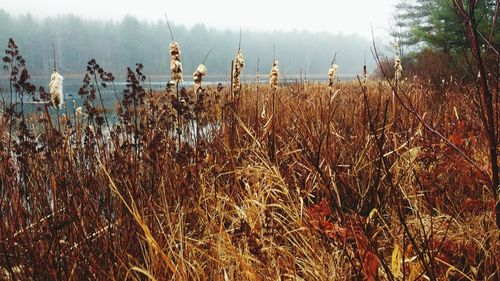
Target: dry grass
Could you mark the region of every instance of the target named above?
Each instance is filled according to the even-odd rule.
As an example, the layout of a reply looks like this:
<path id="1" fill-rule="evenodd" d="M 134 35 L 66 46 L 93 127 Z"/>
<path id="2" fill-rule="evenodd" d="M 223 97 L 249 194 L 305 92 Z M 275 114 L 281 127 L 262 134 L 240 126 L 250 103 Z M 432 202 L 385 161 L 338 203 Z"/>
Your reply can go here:
<path id="1" fill-rule="evenodd" d="M 7 132 L 0 135 L 2 159 L 0 198 L 0 275 L 2 279 L 15 280 L 63 279 L 204 280 L 432 280 L 498 280 L 499 235 L 484 178 L 459 155 L 422 126 L 414 116 L 402 110 L 396 118 L 388 115 L 392 89 L 384 82 L 368 81 L 364 92 L 358 82 L 341 82 L 331 91 L 326 85 L 309 84 L 306 92 L 303 84 L 281 85 L 276 91 L 275 119 L 276 151 L 272 162 L 269 152 L 269 120 L 261 119 L 262 104 L 258 104 L 270 91 L 269 86 L 260 85 L 258 98 L 255 84 L 242 85 L 237 106 L 231 106 L 232 100 L 227 88 L 220 91 L 209 87 L 198 101 L 186 99 L 183 105 L 164 93 L 151 93 L 131 86 L 126 101 L 119 108 L 120 122 L 112 127 L 108 137 L 98 110 L 85 118 L 67 119 L 58 130 L 43 111 L 29 120 L 39 120 L 31 134 L 9 138 Z M 484 138 L 478 130 L 475 113 L 468 110 L 470 101 L 455 88 L 439 93 L 429 90 L 416 82 L 400 84 L 407 98 L 432 126 L 441 132 L 478 163 L 487 165 Z M 139 69 L 129 74 L 129 85 L 141 86 Z M 0 124 L 3 133 L 9 125 L 9 118 L 2 118 Z M 13 117 L 13 126 L 18 131 L 19 121 Z M 10 141 L 14 143 L 12 151 L 6 150 Z"/>

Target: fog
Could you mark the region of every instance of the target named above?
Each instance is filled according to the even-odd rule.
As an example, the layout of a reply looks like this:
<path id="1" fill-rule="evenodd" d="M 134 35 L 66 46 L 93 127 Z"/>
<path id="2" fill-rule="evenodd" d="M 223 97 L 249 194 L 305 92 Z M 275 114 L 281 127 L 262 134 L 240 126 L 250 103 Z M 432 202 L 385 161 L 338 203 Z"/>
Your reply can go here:
<path id="1" fill-rule="evenodd" d="M 315 32 L 327 32 L 336 33 L 341 32 L 346 34 L 355 33 L 371 39 L 371 24 L 379 37 L 387 36 L 388 20 L 392 12 L 395 0 L 355 0 L 351 1 L 331 0 L 310 0 L 301 2 L 287 1 L 271 1 L 261 0 L 243 1 L 225 0 L 205 1 L 193 0 L 189 1 L 151 0 L 134 1 L 130 0 L 114 1 L 88 0 L 84 1 L 70 0 L 65 1 L 45 0 L 18 0 L 14 1 L 0 0 L 0 7 L 14 15 L 30 13 L 36 18 L 61 15 L 69 13 L 87 18 L 119 21 L 129 14 L 136 16 L 140 20 L 145 20 L 153 22 L 164 19 L 164 13 L 167 13 L 171 21 L 189 27 L 197 23 L 202 23 L 210 27 L 221 29 L 229 28 L 236 30 L 240 28 L 256 31 L 270 31 L 279 30 L 290 31 L 294 29 Z"/>
<path id="2" fill-rule="evenodd" d="M 388 36 L 388 19 L 392 11 L 392 0 L 378 1 L 352 1 L 347 3 L 336 1 L 308 1 L 309 5 L 290 5 L 285 8 L 279 3 L 266 4 L 262 1 L 242 2 L 239 8 L 235 1 L 188 2 L 171 3 L 144 1 L 121 1 L 117 4 L 110 1 L 73 1 L 59 2 L 44 0 L 33 3 L 23 0 L 15 2 L 1 0 L 0 19 L 0 49 L 5 48 L 8 38 L 13 37 L 27 61 L 32 74 L 45 75 L 51 71 L 53 59 L 52 52 L 54 45 L 56 49 L 58 67 L 63 73 L 84 73 L 88 59 L 94 58 L 106 69 L 118 75 L 125 73 L 125 68 L 142 62 L 148 75 L 165 75 L 169 73 L 169 62 L 168 46 L 170 38 L 164 14 L 168 15 L 175 39 L 180 43 L 185 73 L 191 74 L 208 51 L 214 48 L 206 63 L 210 74 L 226 75 L 230 70 L 230 62 L 235 56 L 239 42 L 239 32 L 241 28 L 241 44 L 246 60 L 245 74 L 255 74 L 260 67 L 260 73 L 267 73 L 274 57 L 280 61 L 280 67 L 284 75 L 303 73 L 310 75 L 326 74 L 335 52 L 340 75 L 359 75 L 365 60 L 369 70 L 373 70 L 374 64 L 370 50 L 372 43 L 371 33 L 372 27 L 377 44 L 381 49 L 390 40 Z"/>

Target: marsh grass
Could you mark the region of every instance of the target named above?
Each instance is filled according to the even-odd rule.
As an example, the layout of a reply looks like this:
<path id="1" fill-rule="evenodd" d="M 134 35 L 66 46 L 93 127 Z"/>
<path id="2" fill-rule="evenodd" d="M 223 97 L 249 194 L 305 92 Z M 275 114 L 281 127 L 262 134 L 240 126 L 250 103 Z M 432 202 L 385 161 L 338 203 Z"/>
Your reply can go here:
<path id="1" fill-rule="evenodd" d="M 165 93 L 146 90 L 142 64 L 127 70 L 127 84 L 117 108 L 118 123 L 106 123 L 106 111 L 99 110 L 97 86 L 111 85 L 115 77 L 91 60 L 80 93 L 84 98 L 85 118 L 60 119 L 61 128 L 53 126 L 49 115 L 42 112 L 25 119 L 4 101 L 1 121 L 0 258 L 0 278 L 10 280 L 64 279 L 159 280 L 415 280 L 423 279 L 494 280 L 499 278 L 497 257 L 500 253 L 498 237 L 487 180 L 458 153 L 424 127 L 411 113 L 400 109 L 396 123 L 388 111 L 393 89 L 386 81 L 337 82 L 331 90 L 326 85 L 309 83 L 306 91 L 296 91 L 300 84 L 281 85 L 275 96 L 272 141 L 257 114 L 263 110 L 262 95 L 272 92 L 269 85 L 242 84 L 237 114 L 225 119 L 231 100 L 228 89 L 205 88 L 203 99 L 195 101 L 196 114 L 191 113 L 187 104 Z M 458 86 L 437 94 L 414 81 L 398 84 L 405 97 L 432 127 L 439 131 L 477 163 L 487 165 L 486 143 L 478 128 L 477 117 Z M 26 90 L 27 80 L 14 78 L 14 89 Z M 201 130 L 193 137 L 192 122 Z"/>

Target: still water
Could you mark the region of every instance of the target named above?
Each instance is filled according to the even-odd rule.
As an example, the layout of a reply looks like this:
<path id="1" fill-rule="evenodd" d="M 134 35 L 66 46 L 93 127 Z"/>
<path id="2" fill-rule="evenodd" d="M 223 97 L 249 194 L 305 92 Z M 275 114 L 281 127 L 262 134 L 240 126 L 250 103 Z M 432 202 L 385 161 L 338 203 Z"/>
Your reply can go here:
<path id="1" fill-rule="evenodd" d="M 78 93 L 80 88 L 83 84 L 83 75 L 71 77 L 66 76 L 64 80 L 63 87 L 64 97 L 66 105 L 62 113 L 70 115 L 74 114 L 74 109 L 83 105 L 83 99 Z M 113 115 L 113 110 L 115 103 L 121 99 L 122 93 L 126 86 L 126 82 L 123 79 L 114 83 L 114 88 L 110 84 L 106 89 L 99 85 L 99 87 L 106 111 Z M 146 78 L 142 85 L 147 90 L 151 89 L 157 91 L 165 89 L 168 77 L 164 76 L 155 76 Z M 227 75 L 209 75 L 203 78 L 203 84 L 206 86 L 216 85 L 220 83 L 228 87 L 230 83 L 230 77 Z M 0 86 L 1 98 L 0 102 L 4 100 L 8 103 L 9 89 L 9 83 L 5 75 L 0 75 Z M 24 111 L 27 115 L 38 111 L 43 110 L 43 104 L 37 103 L 33 103 L 25 97 Z M 38 89 L 41 85 L 47 92 L 50 78 L 48 75 L 47 78 L 43 78 L 37 77 L 30 80 Z M 301 81 L 303 77 L 298 75 L 288 75 L 280 78 L 280 84 L 286 84 Z M 325 83 L 327 79 L 326 75 L 310 75 L 307 81 L 314 82 Z M 242 83 L 255 83 L 256 80 L 254 75 L 244 75 Z M 346 80 L 353 79 L 353 75 L 339 75 L 339 80 Z M 192 87 L 193 81 L 185 81 L 180 87 Z M 17 105 L 17 110 L 20 110 L 20 100 L 13 100 Z M 100 101 L 98 96 L 95 101 L 95 105 L 100 107 Z M 55 109 L 51 108 L 49 110 L 51 114 L 55 114 Z M 265 75 L 261 75 L 261 79 L 265 80 Z M 191 79 L 186 74 L 185 79 Z M 38 91 L 35 96 L 39 97 Z M 261 83 L 266 83 L 266 81 L 261 81 Z"/>
<path id="2" fill-rule="evenodd" d="M 62 114 L 67 112 L 68 115 L 72 115 L 75 107 L 83 106 L 83 99 L 78 93 L 80 88 L 83 85 L 82 78 L 65 78 L 63 84 L 64 100 L 67 106 L 62 110 Z M 126 88 L 126 81 L 118 81 L 114 83 L 114 87 L 110 84 L 105 88 L 99 85 L 99 89 L 102 96 L 103 103 L 107 112 L 112 112 L 115 104 L 121 100 L 123 90 Z M 39 102 L 33 102 L 25 96 L 23 109 L 26 115 L 39 111 L 43 109 L 44 104 Z M 143 84 L 143 87 L 147 90 L 159 91 L 166 89 L 166 80 L 164 81 L 146 79 Z M 0 79 L 0 90 L 3 98 L 8 104 L 9 90 L 9 81 L 4 78 Z M 37 87 L 37 93 L 34 95 L 39 98 L 38 88 L 41 87 L 48 91 L 49 78 L 46 79 L 37 78 L 29 80 Z M 203 81 L 204 85 L 217 85 L 218 83 L 227 84 L 227 80 L 224 80 L 220 79 L 207 79 L 207 81 Z M 20 110 L 21 102 L 19 98 L 15 97 L 14 102 L 17 110 Z M 190 87 L 194 84 L 190 81 L 186 81 L 181 86 Z M 95 105 L 100 107 L 100 101 L 98 96 L 95 101 Z M 51 107 L 50 111 L 51 115 L 55 110 Z"/>

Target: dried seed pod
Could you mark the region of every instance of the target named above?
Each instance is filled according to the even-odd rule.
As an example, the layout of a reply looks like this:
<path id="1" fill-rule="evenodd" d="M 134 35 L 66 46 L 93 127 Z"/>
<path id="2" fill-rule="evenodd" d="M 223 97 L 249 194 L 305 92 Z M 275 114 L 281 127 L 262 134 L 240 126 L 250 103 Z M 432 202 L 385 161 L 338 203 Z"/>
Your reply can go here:
<path id="1" fill-rule="evenodd" d="M 401 79 L 402 75 L 403 67 L 402 69 L 401 59 L 399 55 L 396 55 L 394 59 L 395 65 L 394 63 L 395 73 L 395 79 L 399 81 Z"/>
<path id="2" fill-rule="evenodd" d="M 182 69 L 182 64 L 180 61 L 180 55 L 181 53 L 179 44 L 176 42 L 171 42 L 169 47 L 170 51 L 170 67 L 172 75 L 172 80 L 177 81 L 175 82 L 181 83 L 183 82 Z"/>
<path id="3" fill-rule="evenodd" d="M 207 69 L 205 65 L 201 64 L 197 67 L 197 68 L 195 72 L 193 73 L 194 89 L 194 94 L 197 95 L 199 90 L 203 87 L 201 85 L 202 79 L 202 77 L 207 74 Z"/>
<path id="4" fill-rule="evenodd" d="M 173 94 L 176 82 L 175 84 L 175 81 L 172 80 L 172 81 L 167 82 L 167 89 L 166 87 L 167 94 Z"/>
<path id="5" fill-rule="evenodd" d="M 328 77 L 329 81 L 328 86 L 331 90 L 332 89 L 335 83 L 336 78 L 337 74 L 337 70 L 338 66 L 336 64 L 332 64 L 331 67 L 328 72 Z"/>
<path id="6" fill-rule="evenodd" d="M 245 63 L 241 49 L 239 49 L 236 57 L 234 62 L 233 73 L 233 91 L 235 95 L 238 95 L 241 89 L 240 76 Z"/>
<path id="7" fill-rule="evenodd" d="M 279 72 L 278 61 L 276 60 L 273 61 L 273 66 L 271 70 L 270 77 L 270 87 L 276 89 L 278 86 Z"/>
<path id="8" fill-rule="evenodd" d="M 82 107 L 77 107 L 75 111 L 77 117 L 79 117 L 83 116 L 84 113 Z"/>
<path id="9" fill-rule="evenodd" d="M 271 89 L 275 91 L 278 87 L 279 75 L 279 69 L 278 64 L 279 64 L 277 60 L 275 60 L 274 59 L 273 64 L 269 77 L 270 77 L 269 81 Z M 266 109 L 268 105 L 268 101 L 269 97 L 267 95 L 264 101 L 263 108 L 263 109 L 261 113 L 261 118 L 266 118 Z"/>
<path id="10" fill-rule="evenodd" d="M 395 50 L 394 64 L 395 72 L 395 77 L 396 81 L 399 81 L 401 79 L 402 75 L 403 67 L 402 69 L 402 64 L 400 56 L 400 52 L 399 45 L 396 41 L 395 43 L 394 41 L 393 46 Z"/>
<path id="11" fill-rule="evenodd" d="M 51 80 L 49 83 L 50 94 L 52 103 L 54 106 L 60 109 L 62 108 L 64 100 L 63 89 L 63 81 L 64 79 L 62 75 L 61 75 L 56 71 L 54 71 L 51 76 Z"/>

